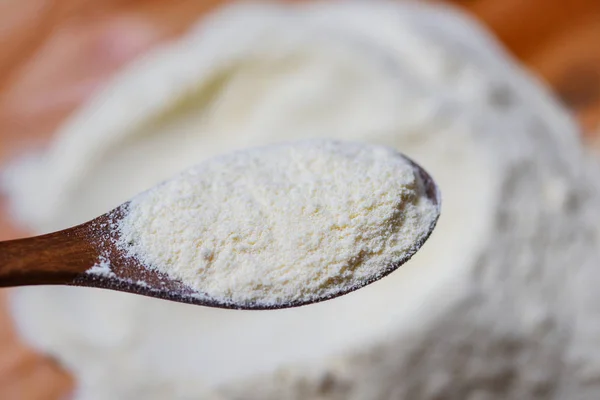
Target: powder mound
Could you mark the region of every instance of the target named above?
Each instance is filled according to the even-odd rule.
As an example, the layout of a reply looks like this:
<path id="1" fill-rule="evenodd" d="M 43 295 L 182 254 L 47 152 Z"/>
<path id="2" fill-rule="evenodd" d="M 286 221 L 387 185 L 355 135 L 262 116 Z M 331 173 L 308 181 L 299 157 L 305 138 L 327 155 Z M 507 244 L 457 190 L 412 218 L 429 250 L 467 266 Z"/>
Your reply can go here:
<path id="1" fill-rule="evenodd" d="M 362 286 L 385 273 L 393 264 L 406 259 L 427 236 L 438 215 L 438 207 L 426 196 L 424 184 L 411 163 L 394 150 L 381 146 L 325 140 L 308 140 L 237 152 L 209 160 L 134 198 L 130 203 L 128 213 L 120 223 L 120 246 L 148 268 L 157 270 L 216 300 L 244 304 L 279 304 L 285 302 L 304 302 L 337 294 Z"/>

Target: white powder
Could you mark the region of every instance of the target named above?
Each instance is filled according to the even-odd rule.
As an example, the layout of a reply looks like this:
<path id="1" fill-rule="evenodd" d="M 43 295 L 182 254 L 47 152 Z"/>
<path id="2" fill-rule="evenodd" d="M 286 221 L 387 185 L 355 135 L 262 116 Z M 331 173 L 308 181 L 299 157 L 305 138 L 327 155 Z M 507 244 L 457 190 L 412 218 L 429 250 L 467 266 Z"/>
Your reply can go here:
<path id="1" fill-rule="evenodd" d="M 86 271 L 87 274 L 95 275 L 110 278 L 116 278 L 116 274 L 112 271 L 110 263 L 108 259 L 101 257 L 99 262 Z"/>
<path id="2" fill-rule="evenodd" d="M 514 65 L 485 33 L 465 17 L 438 8 L 372 1 L 288 6 L 238 4 L 211 17 L 181 41 L 154 53 L 120 74 L 108 88 L 62 127 L 56 142 L 37 163 L 15 167 L 6 183 L 17 215 L 40 233 L 90 220 L 203 159 L 244 147 L 312 137 L 326 137 L 382 144 L 401 150 L 433 175 L 444 196 L 443 213 L 430 239 L 406 266 L 378 282 L 340 298 L 307 307 L 269 312 L 217 310 L 99 290 L 52 287 L 22 288 L 15 293 L 13 312 L 22 336 L 40 351 L 49 353 L 75 374 L 79 400 L 133 399 L 356 400 L 508 399 L 597 400 L 600 389 L 599 254 L 600 198 L 597 168 L 588 165 L 573 122 L 538 84 Z"/>
<path id="3" fill-rule="evenodd" d="M 211 159 L 132 199 L 125 216 L 120 222 L 120 246 L 144 265 L 163 273 L 222 303 L 272 305 L 309 302 L 342 294 L 376 280 L 412 255 L 427 237 L 438 216 L 438 208 L 427 196 L 427 189 L 416 168 L 400 154 L 387 147 L 327 140 L 308 140 L 241 151 Z"/>

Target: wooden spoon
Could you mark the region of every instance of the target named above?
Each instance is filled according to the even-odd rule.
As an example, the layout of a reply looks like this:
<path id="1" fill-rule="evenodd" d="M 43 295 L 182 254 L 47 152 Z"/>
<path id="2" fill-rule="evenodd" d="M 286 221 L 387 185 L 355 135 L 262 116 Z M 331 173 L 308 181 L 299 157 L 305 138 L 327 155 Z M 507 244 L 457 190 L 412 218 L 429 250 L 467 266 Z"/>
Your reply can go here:
<path id="1" fill-rule="evenodd" d="M 411 258 L 421 247 L 434 229 L 437 219 L 431 224 L 426 237 L 414 245 L 414 250 L 398 262 L 385 268 L 380 274 L 364 281 L 359 285 L 332 296 L 307 301 L 289 302 L 275 305 L 253 304 L 238 304 L 218 299 L 208 299 L 182 283 L 154 270 L 148 269 L 133 257 L 128 256 L 115 245 L 119 237 L 118 231 L 114 228 L 124 216 L 127 208 L 128 202 L 90 221 L 68 229 L 44 235 L 29 238 L 0 242 L 0 287 L 32 285 L 61 285 L 82 286 L 109 289 L 185 303 L 221 308 L 242 309 L 276 309 L 300 306 L 334 298 L 365 286 L 391 273 Z M 432 178 L 420 166 L 409 160 L 425 184 L 427 197 L 438 206 L 438 217 L 441 200 L 438 189 Z M 111 266 L 104 273 L 99 266 L 104 261 Z"/>

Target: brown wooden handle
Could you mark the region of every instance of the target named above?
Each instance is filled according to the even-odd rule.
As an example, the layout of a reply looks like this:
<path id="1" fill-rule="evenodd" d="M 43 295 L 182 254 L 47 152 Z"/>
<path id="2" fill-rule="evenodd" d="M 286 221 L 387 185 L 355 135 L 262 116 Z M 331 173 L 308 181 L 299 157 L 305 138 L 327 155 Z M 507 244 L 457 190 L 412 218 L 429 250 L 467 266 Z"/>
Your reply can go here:
<path id="1" fill-rule="evenodd" d="M 45 235 L 29 238 L 0 242 L 0 287 L 30 285 L 57 284 L 70 284 L 74 278 L 93 266 L 97 261 L 97 250 L 88 241 L 88 230 L 86 225 L 81 225 L 69 229 Z"/>

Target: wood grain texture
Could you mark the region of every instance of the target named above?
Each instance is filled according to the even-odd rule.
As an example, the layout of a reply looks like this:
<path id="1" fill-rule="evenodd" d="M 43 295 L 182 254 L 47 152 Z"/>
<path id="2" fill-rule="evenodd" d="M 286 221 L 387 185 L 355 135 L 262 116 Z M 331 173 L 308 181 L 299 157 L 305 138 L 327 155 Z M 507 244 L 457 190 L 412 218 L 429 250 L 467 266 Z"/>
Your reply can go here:
<path id="1" fill-rule="evenodd" d="M 61 231 L 44 235 L 0 242 L 0 287 L 8 287 L 34 285 L 70 284 L 80 275 L 96 263 L 100 254 L 97 248 L 90 240 L 90 230 L 87 224 Z"/>
<path id="2" fill-rule="evenodd" d="M 0 162 L 22 150 L 46 142 L 54 130 L 75 108 L 100 88 L 107 78 L 137 55 L 156 45 L 181 33 L 202 14 L 228 0 L 26 0 L 2 0 L 0 8 Z M 472 13 L 495 32 L 509 50 L 534 72 L 554 88 L 557 97 L 574 112 L 591 142 L 598 137 L 594 134 L 600 126 L 600 99 L 598 91 L 598 72 L 600 68 L 600 0 L 448 0 Z M 18 339 L 6 308 L 6 292 L 0 295 L 0 400 L 50 400 L 63 398 L 72 389 L 73 379 L 48 358 L 35 353 Z M 21 237 L 27 234 L 13 226 L 3 212 L 0 216 L 0 240 Z"/>

